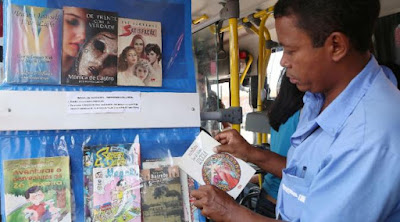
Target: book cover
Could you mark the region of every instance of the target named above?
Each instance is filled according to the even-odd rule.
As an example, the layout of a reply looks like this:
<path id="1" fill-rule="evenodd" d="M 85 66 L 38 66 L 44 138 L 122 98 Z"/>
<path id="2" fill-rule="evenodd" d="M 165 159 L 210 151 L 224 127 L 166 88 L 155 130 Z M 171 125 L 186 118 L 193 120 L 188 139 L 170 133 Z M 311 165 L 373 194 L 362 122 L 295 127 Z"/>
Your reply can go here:
<path id="1" fill-rule="evenodd" d="M 93 169 L 93 180 L 94 184 L 93 189 L 94 190 L 93 197 L 93 217 L 94 221 L 112 222 L 116 221 L 139 222 L 141 221 L 141 211 L 140 182 L 139 165 L 134 165 L 132 166 L 122 166 L 118 167 L 96 168 Z"/>
<path id="2" fill-rule="evenodd" d="M 161 24 L 160 22 L 139 20 L 124 18 L 119 18 L 118 23 L 118 77 L 117 84 L 125 86 L 141 86 L 162 87 L 162 43 Z"/>
<path id="3" fill-rule="evenodd" d="M 139 137 L 137 136 L 132 144 L 101 145 L 92 146 L 88 146 L 84 147 L 83 153 L 84 187 L 84 191 L 85 221 L 93 221 L 93 195 L 94 191 L 93 176 L 93 172 L 95 168 L 117 167 L 120 166 L 140 166 L 140 148 Z"/>
<path id="4" fill-rule="evenodd" d="M 64 7 L 63 43 L 62 64 L 62 76 L 61 80 L 62 84 L 73 85 L 104 85 L 109 86 L 116 85 L 117 81 L 117 55 L 118 49 L 117 36 L 118 20 L 117 13 L 104 11 L 87 9 L 76 7 Z"/>
<path id="5" fill-rule="evenodd" d="M 197 208 L 194 204 L 194 203 L 196 199 L 191 195 L 192 191 L 198 189 L 198 183 L 191 177 L 186 174 L 187 175 L 187 179 L 189 196 L 189 201 L 190 217 L 190 221 L 195 222 L 206 222 L 206 218 L 201 214 L 201 210 Z M 183 170 L 182 172 L 184 172 Z"/>
<path id="6" fill-rule="evenodd" d="M 69 157 L 47 157 L 30 159 L 10 160 L 5 160 L 3 164 L 6 222 L 12 222 L 17 221 L 19 222 L 42 221 L 46 222 L 51 221 L 71 221 L 71 205 L 70 170 Z"/>
<path id="7" fill-rule="evenodd" d="M 141 175 L 144 182 L 142 189 L 142 207 L 143 221 L 147 222 L 158 221 L 185 221 L 182 198 L 182 194 L 181 181 L 179 173 L 179 169 L 176 165 L 167 167 L 146 169 L 141 170 Z"/>
<path id="8" fill-rule="evenodd" d="M 25 5 L 19 5 L 11 4 L 8 13 L 7 38 L 6 70 L 7 82 L 18 84 L 60 84 L 61 60 L 61 55 L 62 11 L 61 9 L 57 9 L 41 7 L 36 7 Z"/>
<path id="9" fill-rule="evenodd" d="M 178 164 L 180 168 L 197 181 L 201 185 L 209 184 L 214 185 L 224 191 L 225 191 L 234 198 L 236 198 L 244 188 L 256 171 L 250 166 L 250 165 L 239 159 L 227 153 L 222 153 L 216 154 L 213 150 L 214 147 L 221 144 L 202 130 L 195 140 L 187 150 Z"/>
<path id="10" fill-rule="evenodd" d="M 193 179 L 189 178 L 188 177 L 186 173 L 180 169 L 179 173 L 182 192 L 182 198 L 184 214 L 184 221 L 187 222 L 194 222 L 194 211 L 195 206 L 193 205 L 193 201 L 191 202 L 189 191 L 189 184 L 190 180 L 193 181 Z M 180 157 L 167 157 L 169 158 L 161 159 L 150 159 L 143 161 L 142 166 L 143 169 L 160 168 L 172 166 L 176 166 L 180 159 Z"/>

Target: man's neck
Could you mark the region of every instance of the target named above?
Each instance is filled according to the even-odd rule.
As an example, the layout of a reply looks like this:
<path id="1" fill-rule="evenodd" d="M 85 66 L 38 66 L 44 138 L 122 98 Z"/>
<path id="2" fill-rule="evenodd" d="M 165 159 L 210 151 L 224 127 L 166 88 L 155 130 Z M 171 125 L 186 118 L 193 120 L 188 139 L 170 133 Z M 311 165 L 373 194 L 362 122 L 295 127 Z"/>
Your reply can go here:
<path id="1" fill-rule="evenodd" d="M 337 81 L 333 85 L 333 86 L 323 93 L 325 97 L 325 100 L 320 112 L 321 112 L 333 102 L 348 85 L 365 67 L 368 63 L 372 55 L 368 52 L 363 54 L 356 52 L 351 52 L 352 55 L 348 55 L 347 58 L 342 61 L 337 65 L 337 69 L 335 70 L 335 74 L 338 75 Z"/>

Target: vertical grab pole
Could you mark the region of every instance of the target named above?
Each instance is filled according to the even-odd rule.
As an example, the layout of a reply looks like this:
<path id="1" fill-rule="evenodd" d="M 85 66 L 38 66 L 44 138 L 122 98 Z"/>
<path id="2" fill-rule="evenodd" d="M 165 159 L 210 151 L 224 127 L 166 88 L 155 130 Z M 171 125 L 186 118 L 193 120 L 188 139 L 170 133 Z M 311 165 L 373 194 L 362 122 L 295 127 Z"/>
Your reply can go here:
<path id="1" fill-rule="evenodd" d="M 231 102 L 231 107 L 240 107 L 239 83 L 239 69 L 238 64 L 239 60 L 238 53 L 238 41 L 237 22 L 237 18 L 230 18 L 229 21 L 229 30 L 230 34 L 229 38 L 230 56 L 230 80 Z M 240 124 L 232 124 L 232 128 L 240 132 Z"/>
<path id="2" fill-rule="evenodd" d="M 230 60 L 230 91 L 231 107 L 240 107 L 239 82 L 239 65 L 238 34 L 238 30 L 239 6 L 239 0 L 227 0 L 227 1 L 224 7 L 220 12 L 221 19 L 229 19 L 229 38 Z M 232 124 L 232 128 L 240 132 L 240 124 Z"/>
<path id="3" fill-rule="evenodd" d="M 263 72 L 264 80 L 266 76 L 266 72 L 268 64 L 271 54 L 271 49 L 268 47 L 266 47 L 264 57 Z M 270 41 L 271 39 L 271 37 L 268 29 L 266 28 L 264 28 L 265 39 L 266 41 Z M 262 135 L 262 143 L 267 143 L 267 135 L 268 134 L 264 133 Z M 264 81 L 263 83 L 263 89 L 264 87 Z M 270 15 L 269 13 L 267 16 Z"/>
<path id="4" fill-rule="evenodd" d="M 259 28 L 259 47 L 258 68 L 258 84 L 257 105 L 257 111 L 262 111 L 262 104 L 261 93 L 264 86 L 265 75 L 264 68 L 265 43 L 264 31 L 265 27 L 265 23 L 268 17 L 268 15 L 264 15 L 261 20 Z M 257 133 L 257 144 L 261 144 L 262 142 L 262 137 L 261 133 Z"/>

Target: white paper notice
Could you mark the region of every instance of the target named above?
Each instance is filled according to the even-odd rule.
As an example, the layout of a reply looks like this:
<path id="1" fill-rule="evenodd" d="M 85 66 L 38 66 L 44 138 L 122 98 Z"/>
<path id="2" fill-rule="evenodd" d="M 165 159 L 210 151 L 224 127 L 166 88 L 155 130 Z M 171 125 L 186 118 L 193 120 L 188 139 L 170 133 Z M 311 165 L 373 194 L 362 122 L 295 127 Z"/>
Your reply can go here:
<path id="1" fill-rule="evenodd" d="M 67 95 L 67 112 L 73 114 L 96 113 L 112 113 L 135 112 L 140 112 L 141 102 L 140 92 L 69 92 Z"/>

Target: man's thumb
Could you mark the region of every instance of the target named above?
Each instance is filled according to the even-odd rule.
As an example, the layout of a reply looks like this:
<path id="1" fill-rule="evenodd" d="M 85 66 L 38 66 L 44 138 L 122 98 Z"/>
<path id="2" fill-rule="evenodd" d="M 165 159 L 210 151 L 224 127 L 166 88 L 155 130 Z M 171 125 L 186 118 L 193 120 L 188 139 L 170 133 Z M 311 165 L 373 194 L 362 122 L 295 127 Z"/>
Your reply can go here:
<path id="1" fill-rule="evenodd" d="M 215 147 L 214 146 L 213 151 L 216 153 L 226 152 L 225 146 L 224 145 L 220 145 Z"/>

